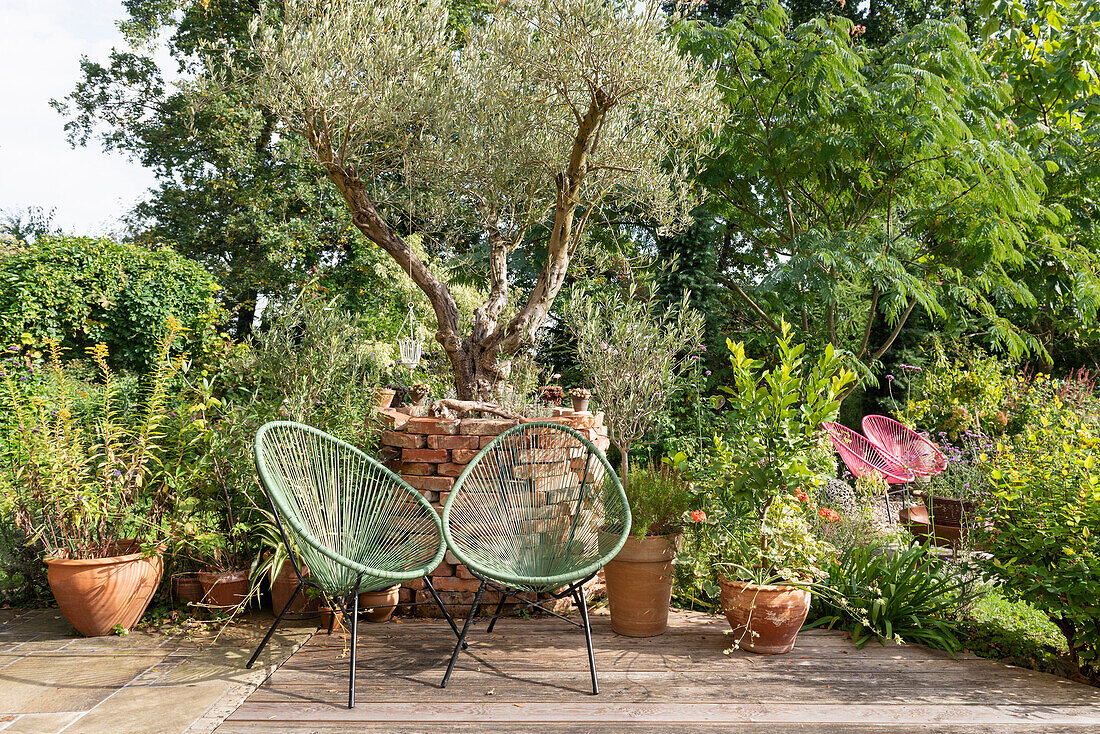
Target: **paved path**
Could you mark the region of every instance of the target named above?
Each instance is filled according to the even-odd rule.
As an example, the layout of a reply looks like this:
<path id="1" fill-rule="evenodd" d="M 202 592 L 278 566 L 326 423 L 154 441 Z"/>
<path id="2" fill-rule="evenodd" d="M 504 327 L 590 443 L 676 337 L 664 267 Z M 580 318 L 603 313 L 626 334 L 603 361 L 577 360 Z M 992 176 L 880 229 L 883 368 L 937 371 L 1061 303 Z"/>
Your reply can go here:
<path id="1" fill-rule="evenodd" d="M 291 624 L 281 629 L 251 671 L 243 666 L 270 619 L 259 617 L 228 629 L 217 638 L 137 632 L 128 635 L 93 638 L 80 638 L 56 609 L 22 611 L 0 609 L 0 731 L 4 734 L 177 734 L 205 734 L 210 732 L 314 632 L 316 625 Z"/>
<path id="2" fill-rule="evenodd" d="M 347 661 L 344 636 L 317 634 L 232 713 L 216 734 L 360 733 L 389 734 L 476 732 L 558 734 L 569 732 L 654 734 L 668 732 L 907 732 L 965 734 L 1055 732 L 1082 734 L 1100 732 L 1100 689 L 965 654 L 957 658 L 925 647 L 870 644 L 858 651 L 842 632 L 805 630 L 791 654 L 767 657 L 744 652 L 723 653 L 729 645 L 726 620 L 699 614 L 674 613 L 667 634 L 645 640 L 614 635 L 606 615 L 593 616 L 601 695 L 592 697 L 582 634 L 557 620 L 502 619 L 492 636 L 477 627 L 447 689 L 438 686 L 455 638 L 441 622 L 411 619 L 361 627 L 356 709 L 346 709 Z"/>

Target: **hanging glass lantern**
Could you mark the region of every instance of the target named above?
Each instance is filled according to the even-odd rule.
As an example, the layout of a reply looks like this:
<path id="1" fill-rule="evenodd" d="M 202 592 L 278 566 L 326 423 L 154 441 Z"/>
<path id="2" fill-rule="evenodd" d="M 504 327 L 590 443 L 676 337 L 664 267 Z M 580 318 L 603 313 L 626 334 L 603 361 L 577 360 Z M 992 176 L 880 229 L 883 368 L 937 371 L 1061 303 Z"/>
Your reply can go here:
<path id="1" fill-rule="evenodd" d="M 418 321 L 415 316 L 412 304 L 410 302 L 407 317 L 403 323 L 399 332 L 398 344 L 399 354 L 399 364 L 411 370 L 419 364 L 422 352 L 422 342 L 419 337 Z M 409 327 L 406 334 L 406 325 Z"/>

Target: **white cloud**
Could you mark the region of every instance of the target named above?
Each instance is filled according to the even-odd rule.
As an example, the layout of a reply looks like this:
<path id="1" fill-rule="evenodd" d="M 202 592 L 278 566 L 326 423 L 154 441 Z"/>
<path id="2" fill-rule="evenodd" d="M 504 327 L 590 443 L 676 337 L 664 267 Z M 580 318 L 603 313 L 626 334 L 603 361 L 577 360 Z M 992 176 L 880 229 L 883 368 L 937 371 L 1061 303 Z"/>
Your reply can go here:
<path id="1" fill-rule="evenodd" d="M 33 205 L 56 209 L 56 225 L 78 234 L 103 234 L 118 229 L 120 217 L 142 198 L 154 181 L 151 172 L 122 155 L 104 153 L 96 143 L 74 150 L 69 146 L 63 128 L 65 120 L 48 104 L 51 98 L 61 99 L 71 91 L 79 77 L 79 60 L 82 55 L 104 61 L 111 47 L 123 43 L 115 24 L 124 12 L 119 0 L 0 0 L 0 209 L 11 210 Z"/>

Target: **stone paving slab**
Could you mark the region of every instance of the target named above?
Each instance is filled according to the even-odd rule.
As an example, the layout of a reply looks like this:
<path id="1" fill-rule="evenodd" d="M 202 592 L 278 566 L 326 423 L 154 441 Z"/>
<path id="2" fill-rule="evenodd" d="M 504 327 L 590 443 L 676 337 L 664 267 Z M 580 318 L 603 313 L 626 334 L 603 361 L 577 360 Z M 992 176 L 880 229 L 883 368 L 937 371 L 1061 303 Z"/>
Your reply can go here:
<path id="1" fill-rule="evenodd" d="M 77 734 L 88 732 L 119 734 L 209 734 L 317 629 L 311 622 L 288 622 L 281 626 L 255 667 L 250 671 L 243 666 L 272 619 L 262 614 L 238 622 L 217 634 L 193 635 L 146 632 L 96 638 L 81 638 L 56 609 L 36 610 L 1 609 L 0 614 L 0 731 L 4 734 Z"/>

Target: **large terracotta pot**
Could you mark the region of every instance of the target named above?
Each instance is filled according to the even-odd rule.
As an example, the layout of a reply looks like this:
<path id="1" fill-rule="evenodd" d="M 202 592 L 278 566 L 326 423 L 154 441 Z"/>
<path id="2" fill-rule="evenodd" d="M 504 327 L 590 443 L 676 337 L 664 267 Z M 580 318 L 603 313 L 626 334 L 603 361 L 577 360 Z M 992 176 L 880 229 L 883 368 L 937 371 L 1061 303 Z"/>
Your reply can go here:
<path id="1" fill-rule="evenodd" d="M 399 595 L 401 584 L 369 592 L 364 592 L 359 595 L 359 607 L 362 612 L 363 618 L 369 622 L 379 623 L 388 621 L 393 615 L 399 602 Z"/>
<path id="2" fill-rule="evenodd" d="M 134 541 L 120 541 L 113 550 L 117 555 L 95 559 L 73 560 L 60 557 L 46 558 L 49 584 L 62 613 L 79 633 L 88 637 L 106 635 L 118 628 L 129 630 L 141 617 L 157 589 L 163 572 L 163 561 L 159 552 L 151 556 L 142 555 Z"/>
<path id="3" fill-rule="evenodd" d="M 923 505 L 918 505 L 904 508 L 899 511 L 899 521 L 921 542 L 930 542 L 934 545 L 943 547 L 959 545 L 966 536 L 966 528 L 958 525 L 953 525 L 941 520 L 937 517 L 933 525 L 927 507 Z"/>
<path id="4" fill-rule="evenodd" d="M 759 585 L 719 578 L 721 606 L 733 630 L 733 637 L 738 643 L 739 648 L 762 654 L 777 654 L 787 652 L 793 648 L 798 632 L 805 621 L 809 612 L 811 595 L 807 590 L 785 585 Z"/>
<path id="5" fill-rule="evenodd" d="M 298 584 L 298 577 L 291 562 L 287 560 L 283 564 L 279 573 L 271 584 L 272 607 L 275 614 L 280 613 L 288 602 Z M 287 612 L 288 616 L 303 618 L 315 616 L 319 613 L 317 597 L 308 597 L 304 588 L 295 598 L 293 604 Z M 303 564 L 301 568 L 304 576 L 309 577 L 308 569 Z"/>
<path id="6" fill-rule="evenodd" d="M 200 571 L 198 575 L 204 590 L 203 604 L 223 609 L 231 609 L 237 607 L 247 598 L 250 587 L 248 570 L 236 570 L 234 571 Z"/>
<path id="7" fill-rule="evenodd" d="M 604 568 L 612 628 L 619 634 L 635 637 L 648 637 L 662 634 L 666 630 L 673 583 L 673 561 L 679 541 L 680 535 L 651 535 L 642 540 L 630 535 L 620 551 Z"/>

